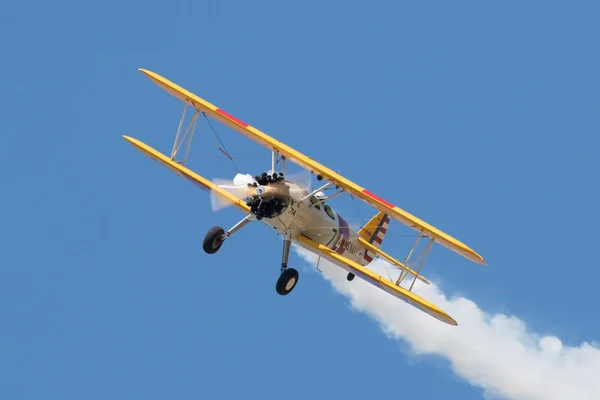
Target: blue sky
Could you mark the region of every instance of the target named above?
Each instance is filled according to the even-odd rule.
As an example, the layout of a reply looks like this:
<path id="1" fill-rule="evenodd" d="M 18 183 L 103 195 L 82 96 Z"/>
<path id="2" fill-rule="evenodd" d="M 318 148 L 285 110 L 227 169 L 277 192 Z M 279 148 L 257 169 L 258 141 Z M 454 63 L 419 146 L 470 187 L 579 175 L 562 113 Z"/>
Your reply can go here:
<path id="1" fill-rule="evenodd" d="M 432 251 L 425 273 L 449 295 L 466 296 L 487 312 L 515 315 L 541 334 L 554 334 L 570 347 L 600 339 L 600 321 L 597 316 L 596 226 L 600 223 L 597 156 L 600 116 L 597 2 L 426 2 L 253 2 L 78 2 L 28 3 L 5 1 L 0 14 L 1 73 L 0 172 L 3 181 L 0 280 L 0 397 L 8 399 L 162 399 L 246 397 L 304 399 L 308 397 L 357 399 L 398 395 L 438 398 L 482 399 L 483 391 L 454 373 L 443 358 L 412 356 L 404 343 L 388 339 L 371 318 L 358 312 L 295 252 L 291 260 L 302 276 L 292 295 L 282 298 L 275 291 L 282 241 L 263 225 L 249 226 L 227 242 L 217 255 L 207 256 L 200 247 L 205 232 L 214 225 L 230 227 L 242 216 L 234 209 L 212 213 L 208 195 L 142 156 L 120 137 L 127 133 L 167 153 L 170 149 L 182 106 L 137 71 L 139 67 L 154 70 L 474 247 L 489 263 L 481 268 L 438 246 Z M 210 129 L 200 120 L 190 165 L 208 178 L 233 178 L 236 169 L 218 151 Z M 215 126 L 242 171 L 254 174 L 270 168 L 269 152 L 219 125 Z M 411 231 L 393 221 L 383 248 L 401 259 L 411 247 Z M 348 219 L 369 218 L 376 211 L 343 197 L 333 203 Z"/>

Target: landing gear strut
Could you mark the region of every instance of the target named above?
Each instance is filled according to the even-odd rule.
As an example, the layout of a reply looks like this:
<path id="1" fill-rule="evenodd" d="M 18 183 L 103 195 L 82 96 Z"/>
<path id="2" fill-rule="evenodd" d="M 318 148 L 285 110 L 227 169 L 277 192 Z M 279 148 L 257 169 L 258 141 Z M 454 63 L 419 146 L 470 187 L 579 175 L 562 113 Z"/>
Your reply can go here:
<path id="1" fill-rule="evenodd" d="M 223 228 L 219 226 L 216 226 L 210 229 L 205 236 L 203 244 L 203 248 L 206 253 L 210 254 L 214 254 L 219 250 L 225 239 L 243 227 L 254 219 L 254 215 L 250 214 L 243 219 L 226 232 L 225 232 Z"/>
<path id="2" fill-rule="evenodd" d="M 291 245 L 291 240 L 285 238 L 284 243 L 282 258 L 281 270 L 281 274 L 276 284 L 276 289 L 277 293 L 283 296 L 289 294 L 293 290 L 297 283 L 299 275 L 297 271 L 293 268 L 287 268 L 287 264 Z"/>
<path id="3" fill-rule="evenodd" d="M 209 254 L 214 254 L 219 250 L 225 240 L 234 233 L 256 218 L 255 214 L 249 214 L 226 232 L 221 226 L 215 226 L 208 231 L 204 239 L 203 246 L 204 251 Z M 287 264 L 291 246 L 291 238 L 284 239 L 282 256 L 281 273 L 276 284 L 276 290 L 278 294 L 284 296 L 290 293 L 297 284 L 299 275 L 297 271 L 293 268 L 287 268 Z"/>

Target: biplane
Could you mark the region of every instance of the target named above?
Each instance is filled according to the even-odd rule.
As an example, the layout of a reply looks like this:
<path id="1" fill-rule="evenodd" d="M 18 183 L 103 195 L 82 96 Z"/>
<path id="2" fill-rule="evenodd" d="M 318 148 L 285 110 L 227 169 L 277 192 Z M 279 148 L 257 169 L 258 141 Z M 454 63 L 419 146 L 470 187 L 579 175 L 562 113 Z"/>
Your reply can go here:
<path id="1" fill-rule="evenodd" d="M 325 259 L 347 271 L 347 280 L 352 281 L 356 276 L 447 324 L 457 325 L 456 321 L 443 310 L 413 292 L 416 280 L 430 284 L 420 273 L 433 244 L 437 243 L 478 264 L 485 264 L 484 259 L 467 245 L 312 159 L 152 71 L 141 69 L 139 70 L 161 88 L 183 102 L 183 114 L 180 119 L 174 144 L 169 157 L 135 138 L 123 136 L 132 145 L 146 155 L 210 193 L 212 199 L 217 199 L 240 210 L 246 216 L 228 230 L 218 226 L 209 229 L 203 241 L 203 250 L 210 255 L 216 253 L 233 234 L 253 221 L 259 221 L 275 229 L 283 239 L 282 259 L 279 276 L 275 285 L 278 295 L 288 295 L 298 283 L 298 271 L 287 266 L 292 242 L 316 254 L 319 260 Z M 232 182 L 218 183 L 201 176 L 185 166 L 199 113 L 219 122 L 271 151 L 271 170 L 254 176 L 238 174 Z M 378 211 L 358 232 L 351 228 L 346 220 L 330 206 L 329 200 L 344 193 L 363 201 Z M 400 222 L 418 232 L 414 245 L 402 263 L 381 249 L 391 218 Z M 285 178 L 286 162 L 292 162 L 314 175 L 321 186 L 314 189 Z M 399 276 L 395 281 L 381 276 L 367 267 L 376 258 L 384 259 L 399 270 Z M 193 115 L 183 130 L 187 108 L 193 109 Z M 418 251 L 421 238 L 427 238 L 427 243 Z M 400 285 L 406 280 L 407 284 L 412 280 L 408 289 Z M 330 195 L 324 195 L 326 189 L 335 191 Z"/>

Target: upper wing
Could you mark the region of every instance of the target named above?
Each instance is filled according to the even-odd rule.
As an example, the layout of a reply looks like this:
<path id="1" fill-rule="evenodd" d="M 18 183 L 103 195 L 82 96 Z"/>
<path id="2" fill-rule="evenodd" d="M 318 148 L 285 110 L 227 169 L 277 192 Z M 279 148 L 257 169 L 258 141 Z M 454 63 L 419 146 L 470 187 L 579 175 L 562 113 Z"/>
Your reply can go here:
<path id="1" fill-rule="evenodd" d="M 232 194 L 221 188 L 212 182 L 180 164 L 170 159 L 170 158 L 142 142 L 134 138 L 123 136 L 126 140 L 143 153 L 153 159 L 161 163 L 170 169 L 178 175 L 183 177 L 191 181 L 200 187 L 206 190 L 211 190 L 216 194 L 231 202 L 234 205 L 243 212 L 249 213 L 250 209 L 245 202 L 236 197 Z"/>
<path id="2" fill-rule="evenodd" d="M 445 312 L 433 304 L 408 290 L 396 285 L 391 281 L 377 274 L 353 261 L 346 258 L 325 246 L 317 243 L 302 235 L 295 238 L 298 244 L 307 249 L 316 253 L 370 283 L 380 288 L 411 305 L 423 311 L 441 321 L 451 325 L 458 325 L 456 321 Z"/>
<path id="3" fill-rule="evenodd" d="M 340 175 L 316 161 L 229 114 L 221 109 L 163 77 L 153 72 L 143 69 L 139 69 L 160 87 L 180 100 L 189 104 L 214 119 L 222 123 L 254 141 L 270 149 L 276 150 L 287 159 L 317 174 L 377 209 L 385 212 L 391 217 L 427 236 L 444 246 L 479 264 L 485 264 L 484 259 L 467 245 L 402 209 L 370 192 L 366 189 Z"/>

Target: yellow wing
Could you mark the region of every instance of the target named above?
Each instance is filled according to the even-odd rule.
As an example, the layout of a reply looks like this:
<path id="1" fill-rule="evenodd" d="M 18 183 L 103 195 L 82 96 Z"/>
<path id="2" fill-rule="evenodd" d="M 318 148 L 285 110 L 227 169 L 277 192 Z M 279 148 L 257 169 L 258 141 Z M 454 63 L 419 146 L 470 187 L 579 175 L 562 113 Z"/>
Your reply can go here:
<path id="1" fill-rule="evenodd" d="M 307 156 L 229 114 L 221 109 L 161 76 L 151 71 L 139 69 L 160 87 L 180 100 L 191 105 L 200 111 L 265 147 L 278 152 L 289 160 L 313 172 L 352 195 L 364 201 L 380 211 L 385 212 L 391 217 L 427 236 L 449 249 L 479 264 L 485 264 L 485 260 L 467 245 L 402 209 L 370 192 L 366 189 L 351 181 Z"/>
<path id="2" fill-rule="evenodd" d="M 373 285 L 378 287 L 409 304 L 441 321 L 454 326 L 458 325 L 456 321 L 445 312 L 433 304 L 413 293 L 401 287 L 396 285 L 391 281 L 377 274 L 353 261 L 348 259 L 325 246 L 317 243 L 302 235 L 295 237 L 296 242 L 308 250 L 316 253 Z"/>
<path id="3" fill-rule="evenodd" d="M 381 250 L 381 249 L 374 246 L 370 243 L 361 237 L 358 238 L 360 244 L 364 246 L 370 252 L 378 254 L 392 264 L 404 270 L 408 270 L 408 273 L 416 277 L 425 284 L 430 285 L 429 281 L 428 281 L 422 276 L 418 274 L 413 270 L 409 268 L 404 264 L 395 259 L 388 254 Z"/>
<path id="4" fill-rule="evenodd" d="M 231 202 L 234 205 L 243 212 L 248 213 L 250 212 L 250 208 L 246 205 L 246 203 L 207 179 L 199 175 L 191 170 L 172 160 L 170 158 L 142 142 L 134 138 L 122 136 L 136 148 L 149 157 L 161 163 L 165 166 L 170 169 L 178 175 L 183 177 L 189 180 L 205 190 L 211 190 L 216 194 Z"/>

